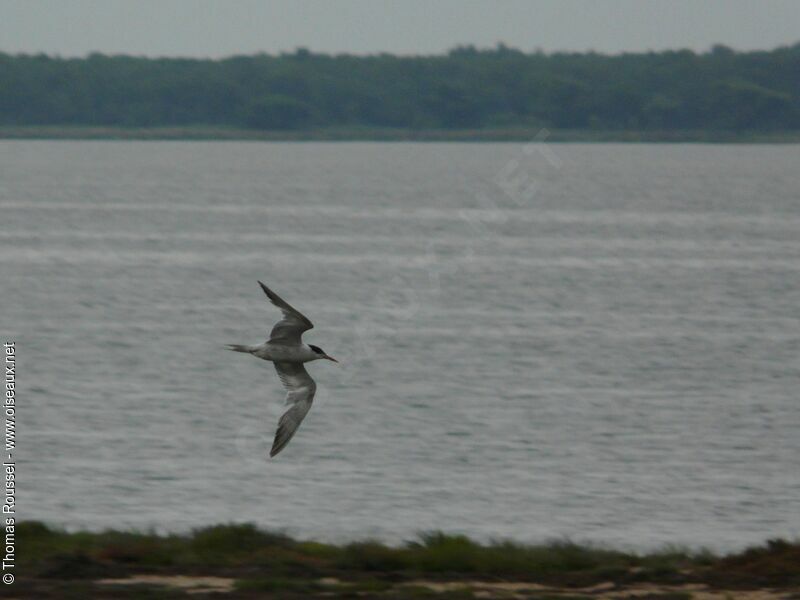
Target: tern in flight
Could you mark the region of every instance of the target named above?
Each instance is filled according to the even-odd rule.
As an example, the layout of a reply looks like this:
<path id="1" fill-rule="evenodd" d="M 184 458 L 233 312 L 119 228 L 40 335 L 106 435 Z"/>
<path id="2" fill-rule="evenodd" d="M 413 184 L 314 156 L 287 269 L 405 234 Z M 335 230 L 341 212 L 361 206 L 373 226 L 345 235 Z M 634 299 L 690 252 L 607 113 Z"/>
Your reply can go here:
<path id="1" fill-rule="evenodd" d="M 286 404 L 290 406 L 280 418 L 270 455 L 274 457 L 288 444 L 311 407 L 316 389 L 316 384 L 304 367 L 304 363 L 320 359 L 324 359 L 339 362 L 316 346 L 303 343 L 301 337 L 304 332 L 313 328 L 313 324 L 307 318 L 259 281 L 261 287 L 271 302 L 281 310 L 283 317 L 273 328 L 268 341 L 258 346 L 237 345 L 229 344 L 228 348 L 234 351 L 248 353 L 265 360 L 273 362 L 278 375 L 287 392 Z"/>

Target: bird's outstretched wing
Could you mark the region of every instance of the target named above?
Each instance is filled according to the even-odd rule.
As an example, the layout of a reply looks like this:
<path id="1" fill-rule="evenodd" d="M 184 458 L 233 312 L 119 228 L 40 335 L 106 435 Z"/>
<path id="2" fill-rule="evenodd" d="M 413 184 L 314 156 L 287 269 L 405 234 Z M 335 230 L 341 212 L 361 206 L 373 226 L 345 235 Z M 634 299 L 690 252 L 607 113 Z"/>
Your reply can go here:
<path id="1" fill-rule="evenodd" d="M 316 384 L 307 372 L 302 363 L 275 362 L 274 364 L 279 377 L 287 391 L 286 404 L 291 406 L 280 418 L 273 445 L 269 456 L 274 457 L 288 444 L 311 407 L 316 389 Z"/>
<path id="2" fill-rule="evenodd" d="M 270 341 L 279 341 L 285 344 L 300 344 L 303 332 L 312 329 L 313 325 L 309 319 L 286 302 L 259 280 L 259 284 L 271 302 L 281 310 L 283 314 L 283 318 L 274 326 L 270 334 Z"/>

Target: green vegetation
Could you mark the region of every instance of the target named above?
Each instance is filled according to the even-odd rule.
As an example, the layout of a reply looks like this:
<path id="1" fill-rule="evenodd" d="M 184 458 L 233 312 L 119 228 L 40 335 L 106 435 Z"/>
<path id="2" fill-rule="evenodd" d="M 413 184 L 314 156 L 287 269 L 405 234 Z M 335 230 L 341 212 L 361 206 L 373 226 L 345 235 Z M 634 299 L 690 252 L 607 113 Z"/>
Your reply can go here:
<path id="1" fill-rule="evenodd" d="M 93 54 L 85 58 L 66 59 L 42 55 L 0 55 L 0 135 L 21 137 L 54 130 L 68 137 L 72 127 L 125 137 L 125 130 L 145 132 L 171 131 L 176 137 L 257 136 L 267 132 L 275 138 L 376 139 L 505 139 L 526 136 L 544 126 L 553 131 L 579 131 L 597 139 L 716 139 L 741 135 L 767 139 L 800 133 L 800 43 L 770 51 L 736 52 L 721 45 L 702 55 L 687 50 L 615 55 L 563 53 L 525 53 L 500 45 L 493 49 L 455 48 L 445 55 L 415 57 L 327 55 L 301 49 L 291 54 L 240 56 L 219 60 L 147 58 Z"/>
<path id="2" fill-rule="evenodd" d="M 422 534 L 419 539 L 394 548 L 372 540 L 340 546 L 292 539 L 282 534 L 263 531 L 250 524 L 213 526 L 182 535 L 115 531 L 71 533 L 49 527 L 39 522 L 22 522 L 17 528 L 19 570 L 31 576 L 47 579 L 88 579 L 119 576 L 131 572 L 200 572 L 204 575 L 246 573 L 251 583 L 240 584 L 266 587 L 293 579 L 295 587 L 319 586 L 317 580 L 332 577 L 358 582 L 361 587 L 383 589 L 387 575 L 393 581 L 418 579 L 448 580 L 494 578 L 587 586 L 598 582 L 693 582 L 733 582 L 739 585 L 756 582 L 760 585 L 800 585 L 800 544 L 779 540 L 726 557 L 674 547 L 644 555 L 560 541 L 542 545 L 527 545 L 506 541 L 482 544 L 460 535 L 450 535 L 439 532 Z"/>

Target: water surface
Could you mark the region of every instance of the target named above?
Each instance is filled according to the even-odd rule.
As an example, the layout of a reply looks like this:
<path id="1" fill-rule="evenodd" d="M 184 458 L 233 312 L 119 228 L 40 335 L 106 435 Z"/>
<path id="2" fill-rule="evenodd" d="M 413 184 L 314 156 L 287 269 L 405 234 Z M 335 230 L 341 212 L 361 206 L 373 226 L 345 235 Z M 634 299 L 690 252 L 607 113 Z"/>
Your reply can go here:
<path id="1" fill-rule="evenodd" d="M 800 146 L 424 144 L 338 143 L 0 142 L 0 334 L 17 341 L 19 394 L 19 503 L 23 516 L 73 528 L 131 527 L 179 530 L 226 521 L 251 521 L 298 536 L 340 541 L 373 537 L 396 543 L 429 528 L 463 533 L 482 539 L 509 537 L 530 543 L 561 536 L 641 549 L 674 542 L 729 550 L 772 537 L 800 534 Z M 310 365 L 319 387 L 316 403 L 295 439 L 275 461 L 266 458 L 284 395 L 270 364 L 224 350 L 224 343 L 260 343 L 277 317 L 255 282 L 264 280 L 317 323 L 307 338 L 344 362 Z"/>

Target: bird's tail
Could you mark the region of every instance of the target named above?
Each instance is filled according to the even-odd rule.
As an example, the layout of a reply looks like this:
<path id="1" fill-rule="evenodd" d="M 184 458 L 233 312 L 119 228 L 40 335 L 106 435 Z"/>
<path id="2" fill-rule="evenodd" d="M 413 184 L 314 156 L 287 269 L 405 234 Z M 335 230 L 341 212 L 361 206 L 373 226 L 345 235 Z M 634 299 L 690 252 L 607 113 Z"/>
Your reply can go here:
<path id="1" fill-rule="evenodd" d="M 227 349 L 238 352 L 247 353 L 252 353 L 255 349 L 254 347 L 245 345 L 235 344 L 227 344 Z"/>

